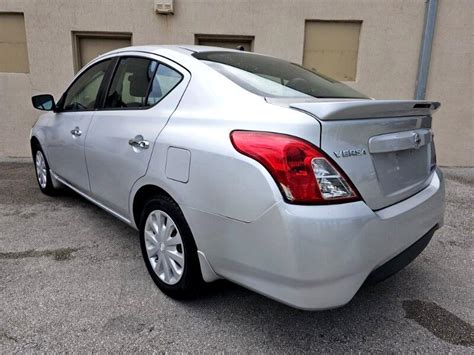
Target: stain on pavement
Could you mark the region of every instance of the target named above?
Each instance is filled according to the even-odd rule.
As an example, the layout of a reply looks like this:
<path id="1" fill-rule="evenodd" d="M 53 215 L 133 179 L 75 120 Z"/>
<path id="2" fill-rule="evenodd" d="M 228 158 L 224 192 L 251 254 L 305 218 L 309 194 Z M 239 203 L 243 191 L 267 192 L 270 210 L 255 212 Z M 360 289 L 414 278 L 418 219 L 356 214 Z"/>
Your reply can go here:
<path id="1" fill-rule="evenodd" d="M 439 338 L 454 345 L 460 345 L 468 347 L 474 346 L 474 327 L 447 310 L 433 302 L 429 302 L 420 300 L 405 300 L 402 305 L 405 311 L 405 317 L 413 320 Z"/>
<path id="2" fill-rule="evenodd" d="M 19 259 L 28 258 L 47 257 L 51 256 L 57 261 L 63 261 L 72 259 L 72 253 L 80 249 L 76 248 L 59 248 L 61 249 L 45 250 L 33 250 L 35 249 L 25 251 L 17 252 L 0 252 L 0 259 Z"/>

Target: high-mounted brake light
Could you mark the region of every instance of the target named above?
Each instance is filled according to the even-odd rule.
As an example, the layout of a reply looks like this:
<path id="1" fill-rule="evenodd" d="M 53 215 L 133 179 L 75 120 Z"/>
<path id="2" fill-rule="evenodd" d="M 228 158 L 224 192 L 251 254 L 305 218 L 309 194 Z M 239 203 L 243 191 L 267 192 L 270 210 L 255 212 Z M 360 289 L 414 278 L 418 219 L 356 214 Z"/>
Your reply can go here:
<path id="1" fill-rule="evenodd" d="M 233 131 L 230 136 L 232 143 L 237 151 L 257 161 L 265 167 L 275 180 L 286 200 L 291 203 L 300 204 L 322 204 L 354 201 L 360 199 L 359 195 L 348 179 L 337 167 L 326 154 L 308 142 L 296 137 L 277 133 L 253 131 Z"/>

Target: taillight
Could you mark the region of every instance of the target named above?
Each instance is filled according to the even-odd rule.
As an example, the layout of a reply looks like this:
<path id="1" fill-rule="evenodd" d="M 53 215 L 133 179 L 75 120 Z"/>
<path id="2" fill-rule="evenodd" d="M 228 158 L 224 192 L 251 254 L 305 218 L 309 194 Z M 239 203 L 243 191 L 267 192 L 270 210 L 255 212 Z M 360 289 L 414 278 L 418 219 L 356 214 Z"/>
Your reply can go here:
<path id="1" fill-rule="evenodd" d="M 339 170 L 334 162 L 324 153 L 307 141 L 291 136 L 276 133 L 253 131 L 233 131 L 230 136 L 232 143 L 237 151 L 257 161 L 265 167 L 275 180 L 286 200 L 291 203 L 300 204 L 322 204 L 353 201 L 361 198 L 346 176 Z"/>

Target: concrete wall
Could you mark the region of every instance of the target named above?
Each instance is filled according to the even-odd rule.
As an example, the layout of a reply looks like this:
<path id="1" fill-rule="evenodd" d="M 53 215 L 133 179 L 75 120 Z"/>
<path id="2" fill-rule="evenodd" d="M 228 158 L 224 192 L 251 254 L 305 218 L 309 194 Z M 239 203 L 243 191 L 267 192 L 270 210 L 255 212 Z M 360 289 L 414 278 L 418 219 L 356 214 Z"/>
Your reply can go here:
<path id="1" fill-rule="evenodd" d="M 0 12 L 24 12 L 29 55 L 30 73 L 24 74 L 0 73 L 0 156 L 25 156 L 29 154 L 28 139 L 29 130 L 39 114 L 31 108 L 30 95 L 48 92 L 58 97 L 72 78 L 74 71 L 71 31 L 96 31 L 129 32 L 133 34 L 132 41 L 134 45 L 149 44 L 194 43 L 195 34 L 255 35 L 254 51 L 273 55 L 302 63 L 305 20 L 362 20 L 356 80 L 350 85 L 373 97 L 409 99 L 414 97 L 415 85 L 425 10 L 424 0 L 229 0 L 175 0 L 175 15 L 169 16 L 156 15 L 153 10 L 153 0 L 56 0 L 42 1 L 20 0 L 0 0 Z M 472 165 L 473 117 L 472 106 L 473 0 L 441 0 L 433 50 L 433 57 L 428 85 L 427 98 L 441 101 L 445 106 L 435 118 L 435 129 L 439 163 L 443 165 Z"/>
<path id="2" fill-rule="evenodd" d="M 434 99 L 442 101 L 442 106 L 434 119 L 435 141 L 437 145 L 438 160 L 445 165 L 474 166 L 474 131 L 473 127 L 474 117 L 473 69 L 474 37 L 474 0 L 440 0 L 434 38 L 427 90 L 427 99 Z"/>

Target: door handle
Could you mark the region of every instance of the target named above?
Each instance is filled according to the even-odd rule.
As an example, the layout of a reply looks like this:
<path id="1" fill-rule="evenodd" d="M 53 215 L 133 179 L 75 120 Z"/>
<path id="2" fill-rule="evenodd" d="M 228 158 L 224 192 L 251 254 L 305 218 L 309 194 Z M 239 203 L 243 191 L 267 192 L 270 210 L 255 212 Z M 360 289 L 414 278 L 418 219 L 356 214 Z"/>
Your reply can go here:
<path id="1" fill-rule="evenodd" d="M 82 131 L 78 128 L 80 127 L 74 127 L 76 128 L 70 131 L 73 136 L 77 136 L 78 137 L 82 135 Z"/>
<path id="2" fill-rule="evenodd" d="M 149 141 L 145 140 L 143 136 L 142 135 L 138 135 L 134 138 L 129 140 L 129 145 L 142 149 L 148 149 L 149 147 Z"/>

